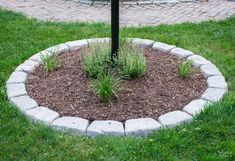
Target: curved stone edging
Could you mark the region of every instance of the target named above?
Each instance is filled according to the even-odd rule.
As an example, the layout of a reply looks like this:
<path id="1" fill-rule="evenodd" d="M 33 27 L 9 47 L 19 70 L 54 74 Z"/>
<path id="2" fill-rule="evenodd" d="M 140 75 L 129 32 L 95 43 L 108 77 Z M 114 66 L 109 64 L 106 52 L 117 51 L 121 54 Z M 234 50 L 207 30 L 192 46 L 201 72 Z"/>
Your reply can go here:
<path id="1" fill-rule="evenodd" d="M 155 42 L 152 40 L 135 38 L 127 40 L 138 47 L 142 48 L 151 47 L 156 50 L 165 51 L 182 59 L 191 60 L 193 66 L 199 68 L 207 81 L 208 87 L 202 95 L 200 99 L 194 100 L 180 110 L 169 112 L 158 117 L 158 119 L 150 118 L 140 118 L 127 120 L 124 125 L 120 122 L 112 120 L 95 120 L 90 125 L 88 120 L 77 117 L 72 117 L 68 116 L 62 117 L 56 112 L 45 107 L 38 106 L 37 102 L 28 96 L 25 85 L 27 75 L 35 70 L 42 62 L 41 55 L 52 55 L 53 51 L 57 51 L 57 54 L 88 47 L 93 43 L 110 43 L 110 38 L 95 38 L 93 39 L 85 39 L 76 41 L 72 41 L 57 45 L 54 46 L 40 52 L 32 56 L 27 60 L 16 68 L 9 78 L 6 85 L 8 98 L 13 105 L 15 106 L 27 116 L 34 121 L 38 121 L 51 126 L 54 128 L 74 133 L 80 135 L 87 135 L 92 137 L 100 135 L 127 136 L 143 136 L 165 127 L 174 127 L 192 121 L 193 117 L 204 109 L 208 105 L 214 102 L 220 101 L 228 91 L 228 86 L 222 74 L 216 66 L 201 56 L 195 54 L 190 51 L 171 45 L 159 42 Z"/>

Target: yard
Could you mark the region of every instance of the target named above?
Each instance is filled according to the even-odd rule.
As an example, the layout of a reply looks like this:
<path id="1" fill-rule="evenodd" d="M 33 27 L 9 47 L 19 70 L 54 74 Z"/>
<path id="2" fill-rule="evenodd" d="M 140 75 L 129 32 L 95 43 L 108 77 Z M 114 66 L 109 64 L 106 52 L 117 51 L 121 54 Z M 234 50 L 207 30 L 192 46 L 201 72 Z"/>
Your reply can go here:
<path id="1" fill-rule="evenodd" d="M 220 102 L 212 105 L 194 119 L 192 123 L 188 125 L 184 125 L 173 129 L 167 129 L 161 130 L 147 137 L 140 138 L 124 137 L 119 138 L 111 137 L 101 137 L 93 139 L 85 137 L 80 137 L 56 131 L 40 124 L 31 123 L 28 119 L 9 103 L 6 96 L 5 85 L 8 78 L 15 68 L 26 59 L 39 51 L 51 46 L 68 41 L 93 37 L 110 37 L 110 26 L 102 23 L 97 24 L 79 23 L 64 23 L 42 22 L 32 19 L 27 18 L 17 13 L 0 9 L 0 160 L 97 160 L 200 160 L 235 160 L 235 51 L 235 16 L 222 21 L 208 21 L 195 24 L 189 23 L 185 23 L 178 25 L 162 25 L 150 27 L 134 28 L 121 28 L 121 35 L 128 37 L 137 37 L 150 39 L 176 45 L 203 56 L 214 63 L 221 71 L 225 77 L 229 85 L 229 94 Z"/>

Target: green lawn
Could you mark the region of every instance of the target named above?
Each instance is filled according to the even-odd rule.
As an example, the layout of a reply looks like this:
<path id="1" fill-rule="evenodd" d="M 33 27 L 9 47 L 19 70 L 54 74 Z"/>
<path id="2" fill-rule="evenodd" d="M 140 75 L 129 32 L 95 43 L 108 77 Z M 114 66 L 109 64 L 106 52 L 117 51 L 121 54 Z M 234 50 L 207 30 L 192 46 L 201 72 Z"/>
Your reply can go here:
<path id="1" fill-rule="evenodd" d="M 110 26 L 103 24 L 69 23 L 69 24 L 45 22 L 41 22 L 29 19 L 19 14 L 0 9 L 0 160 L 4 161 L 13 160 L 83 160 L 107 160 L 111 161 L 118 160 L 135 160 L 139 161 L 146 160 L 203 160 L 201 161 L 209 160 L 213 161 L 218 160 L 235 160 L 235 69 L 235 17 L 220 22 L 210 21 L 197 24 L 185 23 L 185 24 L 169 26 L 163 25 L 153 27 L 133 28 L 123 28 L 121 32 L 123 36 L 147 38 L 172 44 L 188 49 L 207 58 L 217 65 L 224 75 L 229 85 L 230 94 L 221 102 L 212 106 L 196 117 L 194 121 L 189 125 L 180 126 L 174 129 L 162 130 L 144 138 L 120 138 L 104 137 L 93 139 L 74 136 L 60 132 L 56 132 L 47 127 L 29 122 L 24 115 L 18 112 L 14 107 L 10 105 L 6 97 L 5 86 L 6 81 L 13 70 L 21 63 L 34 53 L 56 44 L 72 40 L 94 37 L 106 37 L 110 35 Z"/>

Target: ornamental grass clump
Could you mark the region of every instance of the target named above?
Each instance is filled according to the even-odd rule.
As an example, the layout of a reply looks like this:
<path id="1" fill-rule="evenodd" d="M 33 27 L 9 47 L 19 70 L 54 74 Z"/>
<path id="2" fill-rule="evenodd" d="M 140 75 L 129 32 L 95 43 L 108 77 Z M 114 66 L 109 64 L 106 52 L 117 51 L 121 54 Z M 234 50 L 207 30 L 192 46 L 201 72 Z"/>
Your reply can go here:
<path id="1" fill-rule="evenodd" d="M 192 69 L 191 65 L 191 61 L 187 60 L 183 62 L 178 66 L 179 74 L 179 76 L 183 79 L 184 79 L 189 76 L 189 75 L 191 71 L 191 67 Z"/>
<path id="2" fill-rule="evenodd" d="M 90 85 L 91 87 L 98 96 L 100 97 L 101 101 L 107 103 L 107 102 L 111 102 L 111 100 L 113 97 L 117 97 L 118 89 L 120 81 L 120 79 L 109 72 L 108 73 L 100 72 L 99 71 L 99 76 L 98 74 L 97 79 L 92 80 Z"/>
<path id="3" fill-rule="evenodd" d="M 98 75 L 100 71 L 105 71 L 110 62 L 110 49 L 107 44 L 101 44 L 103 45 L 95 44 L 91 46 L 92 47 L 88 49 L 83 52 L 83 55 L 84 69 L 86 73 L 89 78 L 97 78 Z"/>
<path id="4" fill-rule="evenodd" d="M 118 62 L 120 70 L 119 70 L 122 77 L 130 79 L 131 78 L 139 78 L 145 74 L 147 70 L 147 63 L 145 58 L 143 54 L 139 51 L 131 46 L 130 47 L 126 46 L 120 49 Z"/>
<path id="5" fill-rule="evenodd" d="M 61 61 L 56 57 L 57 53 L 56 49 L 55 51 L 53 51 L 51 55 L 49 54 L 42 55 L 41 53 L 42 64 L 45 71 L 46 69 L 46 72 L 50 72 L 55 70 L 62 66 L 62 61 Z"/>

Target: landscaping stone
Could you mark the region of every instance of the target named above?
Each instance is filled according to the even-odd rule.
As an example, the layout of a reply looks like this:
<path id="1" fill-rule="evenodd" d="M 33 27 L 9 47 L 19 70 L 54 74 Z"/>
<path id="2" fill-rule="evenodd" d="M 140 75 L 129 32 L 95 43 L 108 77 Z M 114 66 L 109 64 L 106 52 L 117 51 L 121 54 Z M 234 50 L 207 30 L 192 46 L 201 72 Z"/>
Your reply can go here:
<path id="1" fill-rule="evenodd" d="M 205 107 L 210 104 L 210 102 L 202 99 L 198 99 L 198 100 L 191 101 L 190 103 L 183 108 L 183 111 L 187 112 L 189 114 L 194 116 L 199 113 L 203 110 L 204 110 Z"/>
<path id="2" fill-rule="evenodd" d="M 213 88 L 218 88 L 227 89 L 228 87 L 224 77 L 222 76 L 210 76 L 210 78 L 209 76 L 207 80 L 208 86 L 208 87 Z"/>
<path id="3" fill-rule="evenodd" d="M 163 52 L 168 52 L 172 49 L 176 47 L 173 45 L 169 45 L 164 43 L 158 42 L 156 42 L 154 43 L 152 48 L 156 50 L 165 51 Z"/>
<path id="4" fill-rule="evenodd" d="M 89 46 L 95 43 L 110 43 L 111 39 L 106 37 L 107 38 L 97 38 L 87 39 Z"/>
<path id="5" fill-rule="evenodd" d="M 212 63 L 201 56 L 197 55 L 193 55 L 191 56 L 190 56 L 186 59 L 192 61 L 192 65 L 194 65 L 196 67 L 200 67 L 201 65 L 210 64 Z"/>
<path id="6" fill-rule="evenodd" d="M 54 121 L 53 121 L 52 125 L 56 127 L 57 129 L 61 129 L 65 131 L 71 132 L 77 134 L 82 135 L 86 134 L 86 131 L 89 124 L 89 121 L 88 120 L 76 117 L 71 117 L 67 116 L 65 117 L 59 118 Z"/>
<path id="7" fill-rule="evenodd" d="M 59 114 L 56 112 L 45 107 L 38 107 L 34 109 L 28 110 L 25 112 L 27 116 L 28 116 L 33 119 L 33 120 L 43 122 L 41 123 L 49 124 L 53 122 L 53 121 L 59 117 Z"/>
<path id="8" fill-rule="evenodd" d="M 37 62 L 41 63 L 42 61 L 41 56 L 41 52 L 38 53 L 30 57 L 29 60 L 37 61 Z"/>
<path id="9" fill-rule="evenodd" d="M 16 72 L 13 72 L 7 82 L 7 84 L 18 83 L 25 83 L 27 75 L 27 73 L 19 71 L 14 71 Z"/>
<path id="10" fill-rule="evenodd" d="M 180 48 L 173 48 L 170 52 L 170 54 L 177 56 L 178 58 L 183 59 L 190 56 L 194 54 L 195 53 L 193 53 L 190 51 Z"/>
<path id="11" fill-rule="evenodd" d="M 125 124 L 125 134 L 128 136 L 142 136 L 147 135 L 152 132 L 160 129 L 162 125 L 155 120 L 151 118 L 140 118 L 138 119 L 131 119 L 126 121 Z"/>
<path id="12" fill-rule="evenodd" d="M 34 71 L 37 66 L 38 68 L 39 64 L 37 61 L 30 60 L 26 60 L 23 64 L 19 65 L 16 69 L 16 71 L 21 71 L 26 73 L 30 73 Z"/>
<path id="13" fill-rule="evenodd" d="M 69 47 L 67 45 L 63 44 L 58 44 L 60 45 L 53 46 L 45 50 L 55 54 L 59 54 L 64 53 L 69 51 Z"/>
<path id="14" fill-rule="evenodd" d="M 10 102 L 22 111 L 24 112 L 24 111 L 32 109 L 38 107 L 38 105 L 35 100 L 34 100 L 28 96 L 26 95 L 22 96 L 16 97 L 13 98 L 10 98 Z"/>
<path id="15" fill-rule="evenodd" d="M 201 71 L 205 78 L 209 78 L 207 77 L 217 75 L 222 75 L 218 68 L 213 64 L 206 64 L 204 65 L 203 65 L 200 67 Z"/>
<path id="16" fill-rule="evenodd" d="M 87 130 L 87 135 L 93 137 L 100 135 L 106 135 L 119 136 L 123 136 L 124 134 L 124 130 L 123 126 L 121 122 L 108 120 L 106 121 L 93 121 L 90 125 Z"/>
<path id="17" fill-rule="evenodd" d="M 142 48 L 152 47 L 154 43 L 154 41 L 153 40 L 145 39 L 134 38 L 131 40 L 133 44 L 137 47 Z"/>
<path id="18" fill-rule="evenodd" d="M 70 51 L 72 51 L 87 47 L 88 47 L 88 41 L 86 40 L 77 40 L 79 41 L 74 41 L 66 42 L 65 44 L 69 47 Z"/>
<path id="19" fill-rule="evenodd" d="M 214 102 L 220 101 L 227 92 L 227 89 L 210 88 L 209 88 L 203 93 L 203 96 L 202 94 L 201 98 L 209 101 Z"/>
<path id="20" fill-rule="evenodd" d="M 7 87 L 7 94 L 8 98 L 11 98 L 20 96 L 25 95 L 27 94 L 25 86 L 26 85 L 22 83 L 18 83 L 16 84 L 7 84 L 6 89 Z"/>
<path id="21" fill-rule="evenodd" d="M 159 121 L 163 126 L 170 127 L 174 127 L 183 123 L 186 123 L 191 122 L 192 118 L 192 116 L 184 112 L 180 111 L 171 111 L 173 112 L 169 112 L 160 116 L 158 120 L 159 120 Z"/>

